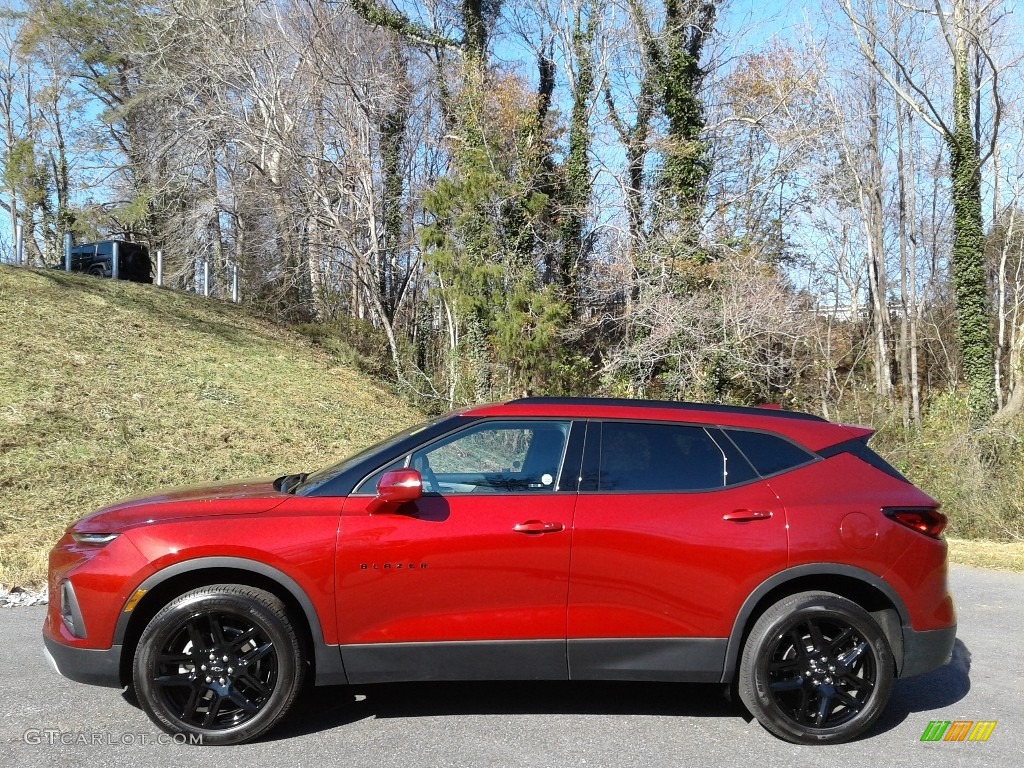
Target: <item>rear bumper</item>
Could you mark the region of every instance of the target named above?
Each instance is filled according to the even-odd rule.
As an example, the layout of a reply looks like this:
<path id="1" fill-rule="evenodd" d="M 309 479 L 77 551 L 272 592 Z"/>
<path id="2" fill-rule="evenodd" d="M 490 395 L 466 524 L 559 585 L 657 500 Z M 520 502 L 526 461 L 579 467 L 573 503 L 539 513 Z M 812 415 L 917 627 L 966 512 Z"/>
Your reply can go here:
<path id="1" fill-rule="evenodd" d="M 904 627 L 903 634 L 904 651 L 902 668 L 899 677 L 906 678 L 926 673 L 945 665 L 950 661 L 956 638 L 957 625 L 948 628 L 926 631 L 917 631 Z"/>
<path id="2" fill-rule="evenodd" d="M 76 682 L 118 688 L 123 687 L 120 678 L 120 665 L 122 646 L 116 645 L 106 650 L 76 648 L 67 646 L 44 634 L 44 652 L 48 662 L 61 675 Z"/>

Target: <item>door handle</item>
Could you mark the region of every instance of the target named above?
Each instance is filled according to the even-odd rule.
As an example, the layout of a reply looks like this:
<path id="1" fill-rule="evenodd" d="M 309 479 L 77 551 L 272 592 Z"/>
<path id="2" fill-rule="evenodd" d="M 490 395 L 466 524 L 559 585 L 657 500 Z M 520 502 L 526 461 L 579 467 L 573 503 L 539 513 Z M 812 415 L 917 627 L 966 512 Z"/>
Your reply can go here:
<path id="1" fill-rule="evenodd" d="M 739 522 L 770 519 L 772 515 L 771 511 L 739 509 L 723 515 L 723 520 Z"/>
<path id="2" fill-rule="evenodd" d="M 513 530 L 517 532 L 530 534 L 539 533 L 546 533 L 562 531 L 564 526 L 559 522 L 545 522 L 537 520 L 530 520 L 518 524 L 514 526 Z"/>

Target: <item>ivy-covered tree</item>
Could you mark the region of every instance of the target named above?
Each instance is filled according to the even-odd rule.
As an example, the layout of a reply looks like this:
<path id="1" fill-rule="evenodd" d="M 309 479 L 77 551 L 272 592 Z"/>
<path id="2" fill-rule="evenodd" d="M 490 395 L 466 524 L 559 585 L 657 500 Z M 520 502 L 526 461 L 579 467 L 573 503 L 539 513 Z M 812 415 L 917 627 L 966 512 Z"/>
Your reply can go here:
<path id="1" fill-rule="evenodd" d="M 969 0 L 936 1 L 933 7 L 917 11 L 935 20 L 948 49 L 952 73 L 950 98 L 943 100 L 922 83 L 916 81 L 898 49 L 878 45 L 879 32 L 870 12 L 861 12 L 851 0 L 844 0 L 844 6 L 863 56 L 916 115 L 944 138 L 949 152 L 950 198 L 953 210 L 953 242 L 950 265 L 951 279 L 956 302 L 957 330 L 971 421 L 978 426 L 992 417 L 996 400 L 994 358 L 985 265 L 985 240 L 982 219 L 981 174 L 982 163 L 979 90 L 986 77 L 983 72 L 990 69 L 991 95 L 997 109 L 1000 103 L 997 72 L 991 71 L 995 63 L 984 55 L 985 30 L 996 22 Z M 943 103 L 951 105 L 951 115 L 944 112 Z M 989 139 L 994 146 L 996 134 Z"/>
<path id="2" fill-rule="evenodd" d="M 705 126 L 704 112 L 700 92 L 705 73 L 700 61 L 705 43 L 711 33 L 717 13 L 717 0 L 665 0 L 665 27 L 658 41 L 652 41 L 648 46 L 657 86 L 656 90 L 667 125 L 661 147 L 661 167 L 656 184 L 656 207 L 654 213 L 654 227 L 659 236 L 667 239 L 670 258 L 693 258 L 699 253 L 699 228 L 706 200 L 709 171 L 707 145 L 702 133 Z"/>
<path id="3" fill-rule="evenodd" d="M 593 49 L 598 16 L 591 0 L 586 0 L 575 9 L 572 36 L 572 59 L 575 66 L 572 93 L 572 106 L 568 131 L 568 147 L 563 170 L 563 191 L 558 205 L 560 256 L 554 267 L 556 278 L 561 288 L 570 312 L 575 316 L 579 311 L 580 286 L 593 248 L 593 238 L 587 231 L 593 187 L 590 154 L 594 136 L 590 120 L 596 86 L 596 63 Z"/>

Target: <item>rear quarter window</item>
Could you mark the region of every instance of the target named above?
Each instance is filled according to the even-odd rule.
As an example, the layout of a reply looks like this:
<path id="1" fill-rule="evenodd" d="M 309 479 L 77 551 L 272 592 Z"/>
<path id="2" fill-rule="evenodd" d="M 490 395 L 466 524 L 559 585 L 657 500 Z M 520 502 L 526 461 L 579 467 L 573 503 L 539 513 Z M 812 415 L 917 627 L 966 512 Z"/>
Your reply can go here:
<path id="1" fill-rule="evenodd" d="M 741 430 L 724 430 L 728 436 L 762 477 L 779 473 L 810 462 L 816 459 L 814 455 L 786 439 L 769 433 Z"/>

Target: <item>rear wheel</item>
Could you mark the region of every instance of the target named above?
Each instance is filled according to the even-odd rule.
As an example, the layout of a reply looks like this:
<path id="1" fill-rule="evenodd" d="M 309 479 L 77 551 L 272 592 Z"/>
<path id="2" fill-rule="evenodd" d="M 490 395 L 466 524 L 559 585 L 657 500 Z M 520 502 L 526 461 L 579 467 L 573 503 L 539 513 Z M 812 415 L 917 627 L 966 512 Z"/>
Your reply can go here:
<path id="1" fill-rule="evenodd" d="M 153 721 L 167 733 L 199 737 L 204 745 L 238 744 L 257 738 L 276 724 L 289 710 L 301 688 L 304 669 L 302 647 L 281 600 L 266 591 L 239 585 L 211 585 L 181 595 L 158 612 L 142 634 L 135 654 L 134 685 L 141 705 Z"/>
<path id="2" fill-rule="evenodd" d="M 738 690 L 742 702 L 768 731 L 788 741 L 806 744 L 838 743 L 854 739 L 876 721 L 888 702 L 894 674 L 894 659 L 884 632 L 867 612 L 851 601 L 829 592 L 807 592 L 793 595 L 770 607 L 756 622 L 746 642 L 741 656 Z"/>

